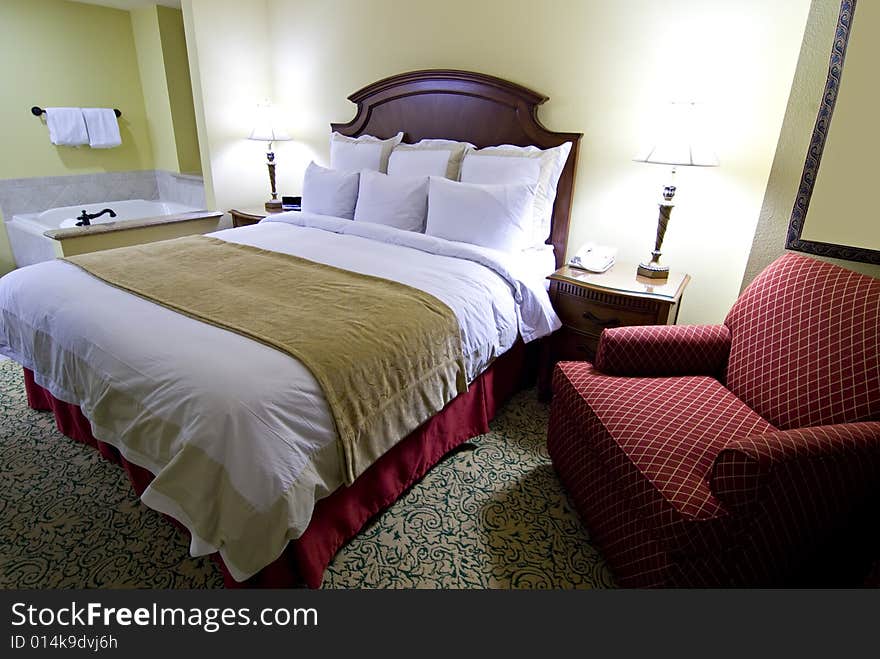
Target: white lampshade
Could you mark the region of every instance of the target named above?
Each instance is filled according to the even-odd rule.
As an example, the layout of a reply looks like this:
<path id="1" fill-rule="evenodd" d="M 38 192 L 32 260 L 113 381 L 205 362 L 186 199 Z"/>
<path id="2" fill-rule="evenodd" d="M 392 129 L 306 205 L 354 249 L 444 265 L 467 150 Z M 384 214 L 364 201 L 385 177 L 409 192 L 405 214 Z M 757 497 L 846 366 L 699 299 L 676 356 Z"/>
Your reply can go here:
<path id="1" fill-rule="evenodd" d="M 278 118 L 276 109 L 271 103 L 258 105 L 255 115 L 254 122 L 254 127 L 248 139 L 264 141 L 284 141 L 292 139 L 281 127 L 281 123 Z"/>
<path id="2" fill-rule="evenodd" d="M 634 161 L 681 166 L 717 166 L 719 162 L 716 154 L 706 138 L 701 121 L 702 117 L 698 104 L 691 102 L 677 102 L 666 105 L 655 127 L 653 139 L 635 156 Z"/>

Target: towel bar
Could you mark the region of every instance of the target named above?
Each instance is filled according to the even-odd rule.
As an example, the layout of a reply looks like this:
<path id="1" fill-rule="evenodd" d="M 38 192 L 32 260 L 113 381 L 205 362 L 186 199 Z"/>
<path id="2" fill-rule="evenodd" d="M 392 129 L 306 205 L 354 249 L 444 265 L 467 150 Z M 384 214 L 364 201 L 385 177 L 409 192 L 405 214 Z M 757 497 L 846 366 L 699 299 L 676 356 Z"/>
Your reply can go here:
<path id="1" fill-rule="evenodd" d="M 46 112 L 44 109 L 38 106 L 33 106 L 30 111 L 35 116 L 39 116 Z M 121 116 L 122 112 L 118 109 L 114 108 L 114 112 L 117 118 Z"/>

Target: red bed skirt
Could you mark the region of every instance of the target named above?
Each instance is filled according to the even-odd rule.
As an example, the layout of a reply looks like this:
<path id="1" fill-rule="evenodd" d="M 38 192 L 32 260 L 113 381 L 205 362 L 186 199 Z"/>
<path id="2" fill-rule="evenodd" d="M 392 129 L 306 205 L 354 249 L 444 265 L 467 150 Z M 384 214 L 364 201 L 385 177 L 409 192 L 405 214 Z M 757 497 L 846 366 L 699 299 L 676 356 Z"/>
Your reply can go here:
<path id="1" fill-rule="evenodd" d="M 225 587 L 286 587 L 306 585 L 312 588 L 320 587 L 325 569 L 341 546 L 355 536 L 372 517 L 388 507 L 454 448 L 468 439 L 486 432 L 499 407 L 529 380 L 532 369 L 527 367 L 536 351 L 519 342 L 513 348 L 495 361 L 491 367 L 475 380 L 467 392 L 454 399 L 440 412 L 396 445 L 348 487 L 343 486 L 329 496 L 317 502 L 311 522 L 303 535 L 292 542 L 278 559 L 245 582 L 235 582 L 218 554 L 212 555 L 223 571 Z M 98 440 L 92 435 L 90 425 L 78 406 L 63 402 L 35 383 L 32 371 L 24 369 L 28 405 L 35 410 L 53 410 L 58 430 L 70 438 L 97 448 L 103 457 L 123 467 L 139 496 L 154 477 L 149 471 L 124 459 L 114 447 Z"/>

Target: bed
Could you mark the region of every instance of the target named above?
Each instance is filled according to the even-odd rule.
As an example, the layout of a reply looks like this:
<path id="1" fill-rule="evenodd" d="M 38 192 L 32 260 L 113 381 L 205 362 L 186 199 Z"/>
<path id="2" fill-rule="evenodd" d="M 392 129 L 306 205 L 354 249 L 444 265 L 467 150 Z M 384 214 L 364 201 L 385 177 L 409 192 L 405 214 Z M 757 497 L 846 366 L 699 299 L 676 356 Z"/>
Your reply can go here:
<path id="1" fill-rule="evenodd" d="M 485 432 L 498 407 L 525 382 L 538 342 L 523 342 L 552 332 L 552 312 L 542 283 L 519 272 L 517 263 L 487 263 L 483 252 L 462 254 L 442 241 L 426 248 L 424 237 L 402 237 L 392 231 L 352 228 L 355 223 L 301 214 L 284 214 L 250 227 L 218 232 L 214 240 L 293 256 L 407 284 L 444 301 L 461 322 L 468 387 L 374 460 L 345 479 L 336 447 L 325 439 L 333 436 L 333 425 L 315 382 L 302 364 L 261 343 L 181 314 L 104 283 L 60 260 L 16 272 L 0 284 L 0 310 L 4 314 L 0 349 L 24 365 L 29 405 L 54 412 L 60 432 L 94 447 L 124 467 L 142 500 L 190 532 L 192 555 L 212 554 L 223 570 L 226 586 L 320 586 L 325 568 L 338 549 L 378 513 L 389 506 L 451 450 L 469 438 Z M 352 122 L 332 125 L 334 132 L 353 138 L 366 134 L 385 139 L 403 131 L 407 142 L 437 138 L 469 142 L 479 148 L 502 144 L 548 148 L 572 144 L 555 192 L 549 239 L 556 266 L 564 259 L 579 134 L 550 132 L 539 123 L 535 110 L 547 98 L 507 81 L 476 73 L 432 70 L 406 73 L 378 81 L 349 97 L 359 108 Z M 222 518 L 231 507 L 258 517 L 274 506 L 275 491 L 291 493 L 279 515 L 262 525 L 241 523 L 233 539 L 227 526 L 219 542 L 192 513 Z M 222 477 L 206 477 L 213 462 L 223 462 Z M 476 309 L 493 308 L 493 324 L 481 319 Z M 168 498 L 170 472 L 182 497 Z M 248 491 L 247 505 L 231 500 L 239 489 Z M 187 465 L 199 455 L 198 469 Z M 167 445 L 152 446 L 165 436 Z"/>

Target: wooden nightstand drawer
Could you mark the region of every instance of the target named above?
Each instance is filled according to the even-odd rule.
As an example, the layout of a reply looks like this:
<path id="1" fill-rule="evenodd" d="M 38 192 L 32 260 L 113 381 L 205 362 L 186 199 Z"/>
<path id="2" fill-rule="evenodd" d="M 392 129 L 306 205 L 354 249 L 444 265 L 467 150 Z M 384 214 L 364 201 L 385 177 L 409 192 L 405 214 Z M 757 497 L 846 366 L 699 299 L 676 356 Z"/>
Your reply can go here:
<path id="1" fill-rule="evenodd" d="M 554 359 L 560 361 L 593 361 L 598 347 L 599 336 L 582 333 L 564 326 L 552 336 Z"/>
<path id="2" fill-rule="evenodd" d="M 597 336 L 606 328 L 620 327 L 624 326 L 654 324 L 658 321 L 657 309 L 647 309 L 643 312 L 599 303 L 590 299 L 564 294 L 558 294 L 556 301 L 556 311 L 564 325 L 582 332 Z"/>

